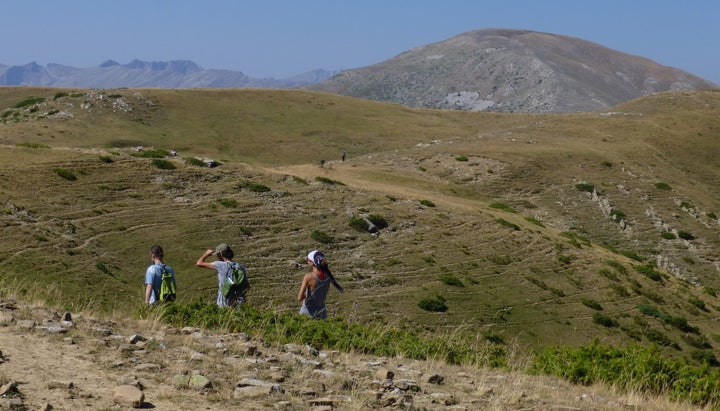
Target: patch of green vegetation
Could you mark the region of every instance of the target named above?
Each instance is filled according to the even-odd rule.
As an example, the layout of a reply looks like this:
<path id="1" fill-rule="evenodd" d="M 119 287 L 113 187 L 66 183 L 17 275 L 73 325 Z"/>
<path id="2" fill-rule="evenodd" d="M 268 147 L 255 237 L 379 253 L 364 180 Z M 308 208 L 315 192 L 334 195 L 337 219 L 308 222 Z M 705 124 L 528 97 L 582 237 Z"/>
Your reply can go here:
<path id="1" fill-rule="evenodd" d="M 132 156 L 142 158 L 148 158 L 161 159 L 167 157 L 170 153 L 165 150 L 158 149 L 154 150 L 145 150 L 132 153 Z"/>
<path id="2" fill-rule="evenodd" d="M 208 167 L 208 165 L 202 160 L 198 158 L 194 157 L 184 157 L 183 159 L 187 164 L 198 167 Z"/>
<path id="3" fill-rule="evenodd" d="M 706 215 L 709 218 L 713 220 L 718 220 L 718 219 L 717 215 L 713 212 L 707 212 Z"/>
<path id="4" fill-rule="evenodd" d="M 541 227 L 545 227 L 543 223 L 537 219 L 533 217 L 529 216 L 527 216 L 526 215 L 525 220 L 531 223 Z"/>
<path id="5" fill-rule="evenodd" d="M 243 189 L 248 190 L 248 191 L 257 193 L 268 192 L 272 190 L 267 186 L 259 183 L 257 183 L 253 182 L 249 180 L 246 181 L 240 184 L 240 188 Z"/>
<path id="6" fill-rule="evenodd" d="M 468 157 L 466 156 L 456 156 L 455 159 L 457 161 L 463 162 L 467 162 L 468 161 Z"/>
<path id="7" fill-rule="evenodd" d="M 717 381 L 720 381 L 720 369 L 716 367 L 709 367 L 705 365 L 695 366 L 681 359 L 666 359 L 657 347 L 630 346 L 624 349 L 601 345 L 596 339 L 594 344 L 580 347 L 558 347 L 548 348 L 534 358 L 530 369 L 530 373 L 551 375 L 563 378 L 573 383 L 585 385 L 600 383 L 619 387 L 626 390 L 635 390 L 658 396 L 667 396 L 676 401 L 687 401 L 700 406 L 720 403 L 720 392 L 717 388 Z M 645 333 L 660 345 L 673 346 L 672 341 L 658 332 Z"/>
<path id="8" fill-rule="evenodd" d="M 436 207 L 436 206 L 432 201 L 424 199 L 422 199 L 418 202 L 423 205 L 427 207 Z"/>
<path id="9" fill-rule="evenodd" d="M 153 158 L 152 163 L 152 165 L 160 169 L 169 170 L 175 169 L 176 168 L 174 164 L 171 161 L 158 158 Z"/>
<path id="10" fill-rule="evenodd" d="M 345 184 L 339 181 L 335 180 L 326 177 L 320 176 L 316 176 L 315 180 L 324 184 L 330 185 L 334 185 L 345 186 Z"/>
<path id="11" fill-rule="evenodd" d="M 619 324 L 615 320 L 610 317 L 596 312 L 596 313 L 593 314 L 592 318 L 593 322 L 599 325 L 610 328 L 613 327 L 617 327 Z"/>
<path id="12" fill-rule="evenodd" d="M 103 155 L 99 156 L 100 160 L 104 163 L 113 163 L 113 159 L 109 156 L 106 156 Z"/>
<path id="13" fill-rule="evenodd" d="M 367 217 L 368 221 L 369 221 L 379 229 L 383 229 L 388 227 L 388 223 L 386 219 L 382 216 L 378 214 L 369 214 Z"/>
<path id="14" fill-rule="evenodd" d="M 595 300 L 586 298 L 581 298 L 581 303 L 586 306 L 590 308 L 598 311 L 602 311 L 603 309 L 600 303 Z"/>
<path id="15" fill-rule="evenodd" d="M 315 241 L 322 244 L 329 244 L 333 242 L 334 241 L 333 237 L 319 230 L 313 230 L 310 235 L 311 238 Z"/>
<path id="16" fill-rule="evenodd" d="M 655 184 L 655 187 L 660 190 L 668 191 L 672 190 L 672 187 L 668 184 L 663 182 L 659 182 Z"/>
<path id="17" fill-rule="evenodd" d="M 601 163 L 604 167 L 611 168 L 613 165 L 613 163 L 609 161 L 604 161 Z"/>
<path id="18" fill-rule="evenodd" d="M 694 235 L 686 231 L 681 230 L 679 231 L 678 232 L 678 237 L 682 239 L 690 241 L 695 239 Z"/>
<path id="19" fill-rule="evenodd" d="M 31 97 L 27 99 L 22 101 L 15 104 L 14 108 L 21 108 L 34 105 L 35 104 L 43 103 L 46 99 L 43 97 Z"/>
<path id="20" fill-rule="evenodd" d="M 676 239 L 676 235 L 671 232 L 663 232 L 662 231 L 661 236 L 664 239 L 671 240 Z"/>
<path id="21" fill-rule="evenodd" d="M 593 184 L 585 183 L 579 183 L 575 185 L 575 187 L 578 191 L 591 193 L 595 190 L 595 186 Z"/>
<path id="22" fill-rule="evenodd" d="M 58 92 L 54 95 L 53 99 L 56 100 L 69 95 L 67 92 Z"/>
<path id="23" fill-rule="evenodd" d="M 516 210 L 509 206 L 505 204 L 498 202 L 494 202 L 489 205 L 490 208 L 497 209 L 508 212 L 512 213 L 516 213 Z"/>
<path id="24" fill-rule="evenodd" d="M 451 274 L 444 274 L 440 276 L 440 281 L 444 284 L 450 286 L 462 288 L 465 287 L 465 286 L 461 280 L 455 276 Z"/>
<path id="25" fill-rule="evenodd" d="M 366 221 L 364 217 L 355 216 L 350 218 L 349 225 L 351 227 L 358 231 L 363 232 L 368 232 L 370 226 L 369 225 L 368 221 Z"/>
<path id="26" fill-rule="evenodd" d="M 429 359 L 446 361 L 450 364 L 462 364 L 495 367 L 507 365 L 506 349 L 502 345 L 479 342 L 474 335 L 459 333 L 422 337 L 415 333 L 380 324 L 362 324 L 348 321 L 344 318 L 336 317 L 321 321 L 313 320 L 305 316 L 271 310 L 261 310 L 245 304 L 236 310 L 223 309 L 214 304 L 206 304 L 198 301 L 188 304 L 176 303 L 163 307 L 162 320 L 171 325 L 179 327 L 188 326 L 231 332 L 242 332 L 261 335 L 266 342 L 281 344 L 293 343 L 308 345 L 320 350 L 335 350 L 373 355 L 425 360 Z M 440 312 L 448 310 L 442 297 L 429 298 L 427 307 L 433 312 Z M 150 309 L 143 307 L 139 315 L 143 316 Z"/>
<path id="27" fill-rule="evenodd" d="M 517 231 L 520 231 L 521 229 L 518 225 L 501 218 L 498 218 L 494 220 L 501 225 L 505 227 L 507 227 Z"/>
<path id="28" fill-rule="evenodd" d="M 657 282 L 663 283 L 663 278 L 661 274 L 656 270 L 654 266 L 646 264 L 647 265 L 633 265 L 633 267 L 636 271 L 650 279 Z"/>
<path id="29" fill-rule="evenodd" d="M 626 219 L 626 215 L 625 213 L 621 211 L 616 209 L 612 209 L 610 212 L 610 216 L 613 221 L 615 221 L 619 222 Z"/>
<path id="30" fill-rule="evenodd" d="M 57 168 L 53 170 L 57 175 L 69 181 L 73 181 L 77 180 L 77 178 L 72 171 L 65 169 L 59 168 Z"/>
<path id="31" fill-rule="evenodd" d="M 421 300 L 418 304 L 420 308 L 426 311 L 433 312 L 446 312 L 448 309 L 445 298 L 441 296 L 435 296 L 433 297 L 428 297 Z"/>
<path id="32" fill-rule="evenodd" d="M 239 204 L 236 199 L 230 198 L 221 198 L 216 201 L 219 203 L 223 206 L 229 208 L 236 208 L 240 205 Z"/>

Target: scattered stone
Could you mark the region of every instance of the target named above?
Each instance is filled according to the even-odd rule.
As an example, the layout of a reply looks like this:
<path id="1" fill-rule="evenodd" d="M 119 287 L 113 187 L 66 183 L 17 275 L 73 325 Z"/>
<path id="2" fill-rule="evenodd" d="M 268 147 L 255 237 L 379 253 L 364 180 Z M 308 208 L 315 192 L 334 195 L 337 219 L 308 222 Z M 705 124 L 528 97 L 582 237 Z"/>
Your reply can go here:
<path id="1" fill-rule="evenodd" d="M 380 368 L 376 373 L 375 375 L 377 379 L 384 380 L 392 380 L 394 377 L 395 373 L 385 368 Z"/>
<path id="2" fill-rule="evenodd" d="M 0 311 L 0 326 L 7 326 L 9 325 L 15 320 L 13 314 L 10 312 L 4 311 Z"/>
<path id="3" fill-rule="evenodd" d="M 436 374 L 432 374 L 428 379 L 428 383 L 433 384 L 441 385 L 444 381 L 444 377 L 440 375 Z"/>
<path id="4" fill-rule="evenodd" d="M 207 389 L 212 388 L 212 382 L 206 377 L 199 374 L 195 374 L 190 377 L 189 386 L 194 389 L 199 390 Z"/>
<path id="5" fill-rule="evenodd" d="M 147 339 L 144 337 L 137 334 L 133 334 L 128 340 L 129 344 L 135 344 L 142 341 L 146 341 Z"/>
<path id="6" fill-rule="evenodd" d="M 16 322 L 16 326 L 20 329 L 30 330 L 34 328 L 35 326 L 35 321 L 33 320 L 20 320 Z"/>
<path id="7" fill-rule="evenodd" d="M 113 391 L 113 401 L 118 404 L 129 406 L 135 408 L 139 408 L 143 405 L 144 401 L 144 393 L 137 387 L 133 385 L 123 385 L 116 387 Z"/>

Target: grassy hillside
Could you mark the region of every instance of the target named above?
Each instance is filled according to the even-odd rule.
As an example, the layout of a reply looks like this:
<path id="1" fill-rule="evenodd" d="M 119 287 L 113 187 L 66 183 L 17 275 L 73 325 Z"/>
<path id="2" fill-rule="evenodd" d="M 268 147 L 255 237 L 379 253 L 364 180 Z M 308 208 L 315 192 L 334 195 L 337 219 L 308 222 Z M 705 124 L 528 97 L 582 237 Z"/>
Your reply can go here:
<path id="1" fill-rule="evenodd" d="M 203 250 L 227 241 L 248 269 L 253 286 L 249 302 L 258 307 L 291 312 L 297 310 L 296 293 L 305 270 L 304 255 L 313 248 L 322 248 L 346 293 L 330 292 L 331 310 L 351 321 L 389 323 L 424 332 L 471 332 L 499 342 L 537 348 L 553 344 L 585 344 L 596 338 L 610 344 L 656 343 L 672 354 L 687 356 L 709 353 L 720 343 L 717 262 L 720 169 L 718 163 L 720 94 L 716 92 L 683 92 L 652 95 L 602 113 L 562 115 L 495 114 L 421 110 L 312 92 L 267 90 L 78 90 L 4 88 L 0 90 L 0 231 L 0 278 L 57 305 L 133 314 L 141 304 L 143 272 L 149 263 L 148 249 L 157 242 L 166 249 L 166 261 L 177 270 L 181 301 L 212 301 L 217 288 L 213 272 L 193 267 Z M 353 218 L 368 217 L 386 221 L 388 226 L 372 234 L 352 227 Z M 150 150 L 177 150 L 178 156 L 156 159 L 138 156 L 135 146 Z M 218 168 L 199 167 L 192 158 L 211 158 L 222 163 Z"/>

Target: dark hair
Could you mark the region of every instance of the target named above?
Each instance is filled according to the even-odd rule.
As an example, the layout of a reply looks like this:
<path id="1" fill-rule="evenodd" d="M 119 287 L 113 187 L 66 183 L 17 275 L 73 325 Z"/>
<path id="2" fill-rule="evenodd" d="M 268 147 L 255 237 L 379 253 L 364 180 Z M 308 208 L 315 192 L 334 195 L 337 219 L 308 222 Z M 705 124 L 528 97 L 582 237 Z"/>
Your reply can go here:
<path id="1" fill-rule="evenodd" d="M 162 247 L 158 245 L 153 245 L 155 246 L 151 247 L 150 251 L 153 256 L 161 260 L 163 259 L 163 251 Z"/>
<path id="2" fill-rule="evenodd" d="M 221 257 L 223 257 L 229 260 L 232 260 L 234 256 L 234 253 L 230 247 L 228 247 L 218 255 Z"/>

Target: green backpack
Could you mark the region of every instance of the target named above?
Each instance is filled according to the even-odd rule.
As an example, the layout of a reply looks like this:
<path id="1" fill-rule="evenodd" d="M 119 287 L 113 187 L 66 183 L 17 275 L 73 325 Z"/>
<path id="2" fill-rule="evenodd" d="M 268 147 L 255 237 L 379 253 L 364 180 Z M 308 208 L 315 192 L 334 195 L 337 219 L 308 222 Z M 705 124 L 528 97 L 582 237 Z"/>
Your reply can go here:
<path id="1" fill-rule="evenodd" d="M 163 265 L 162 270 L 160 293 L 159 300 L 163 302 L 168 302 L 175 301 L 176 297 L 176 289 L 172 274 L 167 270 L 166 266 Z"/>
<path id="2" fill-rule="evenodd" d="M 229 263 L 230 269 L 226 278 L 222 285 L 222 294 L 227 299 L 235 299 L 239 297 L 245 297 L 246 292 L 249 287 L 249 283 L 244 266 L 237 263 Z"/>

